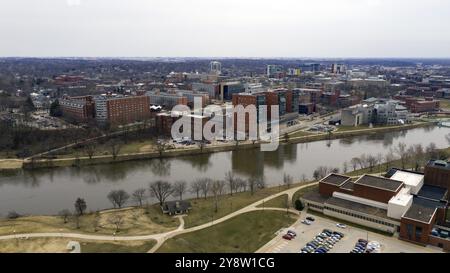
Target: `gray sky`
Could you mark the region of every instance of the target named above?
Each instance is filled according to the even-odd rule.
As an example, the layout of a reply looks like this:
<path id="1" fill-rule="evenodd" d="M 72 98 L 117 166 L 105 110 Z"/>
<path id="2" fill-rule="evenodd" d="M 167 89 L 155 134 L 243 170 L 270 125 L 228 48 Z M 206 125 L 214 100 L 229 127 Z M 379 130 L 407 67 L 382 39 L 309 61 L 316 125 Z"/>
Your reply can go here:
<path id="1" fill-rule="evenodd" d="M 159 56 L 236 57 L 450 57 L 450 1 L 446 0 L 0 0 L 0 56 L 60 56 L 155 57 Z"/>

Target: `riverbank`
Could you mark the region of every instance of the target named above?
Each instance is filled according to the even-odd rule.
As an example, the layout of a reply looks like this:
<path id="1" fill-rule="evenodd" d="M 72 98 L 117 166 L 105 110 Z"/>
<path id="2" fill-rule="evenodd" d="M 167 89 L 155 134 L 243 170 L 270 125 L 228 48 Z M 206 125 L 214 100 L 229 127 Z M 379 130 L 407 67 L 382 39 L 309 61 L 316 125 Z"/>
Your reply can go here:
<path id="1" fill-rule="evenodd" d="M 159 158 L 165 158 L 196 155 L 246 149 L 260 149 L 260 143 L 253 143 L 249 141 L 238 143 L 225 143 L 220 145 L 208 146 L 201 148 L 196 146 L 187 148 L 167 150 L 162 152 L 154 151 L 124 154 L 120 154 L 115 157 L 111 155 L 102 155 L 90 157 L 86 156 L 74 158 L 44 159 L 39 159 L 25 160 L 22 165 L 17 163 L 13 164 L 9 163 L 10 169 L 18 168 L 33 169 L 44 168 L 67 167 L 73 166 L 78 167 L 91 165 L 106 164 L 137 160 L 145 160 Z M 417 123 L 400 126 L 389 126 L 376 128 L 360 129 L 344 131 L 340 131 L 329 133 L 324 133 L 294 137 L 288 137 L 280 136 L 280 145 L 312 142 L 358 136 L 375 134 L 387 132 L 406 130 L 429 126 L 435 124 L 434 122 L 419 122 Z M 3 165 L 0 162 L 0 171 Z"/>

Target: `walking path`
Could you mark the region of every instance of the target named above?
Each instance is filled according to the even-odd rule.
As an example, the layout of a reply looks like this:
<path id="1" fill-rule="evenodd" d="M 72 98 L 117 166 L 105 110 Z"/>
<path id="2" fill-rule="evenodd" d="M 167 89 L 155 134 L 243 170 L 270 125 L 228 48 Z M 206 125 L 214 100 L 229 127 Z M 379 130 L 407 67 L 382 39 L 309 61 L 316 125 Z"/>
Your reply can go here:
<path id="1" fill-rule="evenodd" d="M 247 206 L 214 221 L 190 228 L 186 229 L 185 230 L 184 215 L 174 216 L 179 219 L 180 223 L 179 227 L 176 229 L 168 232 L 148 235 L 129 236 L 94 235 L 75 233 L 29 233 L 8 235 L 0 236 L 0 240 L 6 240 L 20 238 L 39 238 L 43 237 L 66 238 L 107 241 L 129 241 L 152 240 L 156 240 L 157 242 L 155 246 L 149 251 L 151 253 L 156 251 L 165 241 L 178 235 L 192 232 L 204 229 L 221 223 L 234 217 L 248 212 L 262 210 L 273 210 L 286 211 L 286 209 L 280 208 L 258 208 L 257 206 L 279 196 L 287 194 L 289 199 L 287 200 L 292 200 L 293 195 L 300 189 L 317 184 L 317 182 L 314 182 L 295 187 L 272 195 Z M 290 208 L 288 211 L 299 216 L 299 212 Z"/>

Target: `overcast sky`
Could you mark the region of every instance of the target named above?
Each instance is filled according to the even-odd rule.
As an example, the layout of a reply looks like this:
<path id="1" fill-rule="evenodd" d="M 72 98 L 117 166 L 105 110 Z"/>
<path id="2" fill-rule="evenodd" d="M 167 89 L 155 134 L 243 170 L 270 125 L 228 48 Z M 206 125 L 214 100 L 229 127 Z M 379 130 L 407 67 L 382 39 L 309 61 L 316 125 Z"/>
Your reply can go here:
<path id="1" fill-rule="evenodd" d="M 56 56 L 115 57 L 180 57 L 184 56 L 201 57 L 431 57 L 450 57 L 450 1 L 446 0 L 0 0 L 0 56 L 21 56 L 52 57 Z"/>

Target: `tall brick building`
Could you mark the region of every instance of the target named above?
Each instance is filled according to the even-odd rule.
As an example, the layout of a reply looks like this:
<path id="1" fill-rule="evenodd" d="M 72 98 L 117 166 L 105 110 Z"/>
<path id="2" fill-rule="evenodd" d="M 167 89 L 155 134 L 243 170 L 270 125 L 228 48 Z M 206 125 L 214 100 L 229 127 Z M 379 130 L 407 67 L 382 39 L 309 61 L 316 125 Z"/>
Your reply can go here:
<path id="1" fill-rule="evenodd" d="M 79 122 L 86 122 L 94 118 L 95 112 L 95 105 L 92 96 L 82 96 L 78 97 L 67 97 L 60 100 L 59 101 L 60 106 L 64 117 Z"/>
<path id="2" fill-rule="evenodd" d="M 150 104 L 150 99 L 148 96 L 118 97 L 100 96 L 95 98 L 96 120 L 101 124 L 119 125 L 131 123 L 148 119 L 151 117 Z"/>

